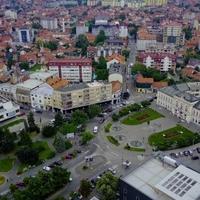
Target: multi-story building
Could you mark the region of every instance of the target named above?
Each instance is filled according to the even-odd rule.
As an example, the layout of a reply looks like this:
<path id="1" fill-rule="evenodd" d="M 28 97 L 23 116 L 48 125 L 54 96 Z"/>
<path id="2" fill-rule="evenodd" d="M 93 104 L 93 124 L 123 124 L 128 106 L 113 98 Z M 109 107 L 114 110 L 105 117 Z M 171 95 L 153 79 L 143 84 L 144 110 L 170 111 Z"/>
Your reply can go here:
<path id="1" fill-rule="evenodd" d="M 54 90 L 53 94 L 52 99 L 49 105 L 47 105 L 49 108 L 55 111 L 60 110 L 58 111 L 64 112 L 72 109 L 91 105 L 100 103 L 112 101 L 112 84 L 108 83 L 92 82 L 94 83 L 82 83 L 70 85 Z"/>
<path id="2" fill-rule="evenodd" d="M 42 82 L 37 80 L 31 79 L 29 79 L 25 81 L 16 85 L 16 99 L 18 103 L 22 104 L 31 105 L 31 95 L 30 95 L 32 90 L 38 87 L 42 84 L 44 83 Z"/>
<path id="3" fill-rule="evenodd" d="M 123 177 L 120 178 L 120 200 L 182 200 L 191 200 L 198 199 L 200 194 L 200 189 L 199 191 L 200 183 L 200 176 L 199 171 L 192 167 L 190 167 L 180 161 L 177 161 L 168 156 L 161 156 L 159 157 L 151 158 L 142 163 L 131 172 Z M 191 161 L 186 163 L 192 163 Z"/>
<path id="4" fill-rule="evenodd" d="M 102 5 L 105 6 L 120 7 L 124 7 L 125 5 L 132 8 L 140 8 L 146 6 L 158 6 L 165 5 L 167 4 L 167 0 L 102 0 Z"/>
<path id="5" fill-rule="evenodd" d="M 163 107 L 172 112 L 172 114 L 178 117 L 179 118 L 184 120 L 189 123 L 192 122 L 200 126 L 200 82 L 194 82 L 190 83 L 186 83 L 168 87 L 162 89 L 158 91 L 157 96 L 157 103 L 158 105 Z"/>
<path id="6" fill-rule="evenodd" d="M 19 106 L 13 103 L 13 102 L 9 100 L 4 97 L 0 96 L 0 122 L 1 122 L 8 119 L 15 117 L 19 114 L 20 114 L 20 110 Z"/>
<path id="7" fill-rule="evenodd" d="M 51 17 L 44 17 L 40 19 L 40 23 L 43 28 L 45 29 L 54 30 L 58 28 L 58 22 L 57 18 Z"/>
<path id="8" fill-rule="evenodd" d="M 74 59 L 63 59 L 53 60 L 48 63 L 48 67 L 50 71 L 58 72 L 60 78 L 68 80 L 72 82 L 90 82 L 92 79 L 92 60 L 87 58 L 78 58 Z"/>
<path id="9" fill-rule="evenodd" d="M 154 68 L 162 72 L 166 72 L 170 70 L 173 70 L 174 72 L 176 65 L 176 56 L 174 54 L 164 53 L 140 53 L 138 56 L 138 60 L 144 64 L 147 68 Z"/>
<path id="10" fill-rule="evenodd" d="M 177 46 L 184 45 L 185 41 L 185 34 L 183 33 L 183 29 L 182 24 L 175 22 L 170 21 L 166 21 L 162 24 L 163 34 L 163 43 L 166 44 L 175 44 Z"/>
<path id="11" fill-rule="evenodd" d="M 156 45 L 157 41 L 156 40 L 156 35 L 153 34 L 148 32 L 147 29 L 142 28 L 138 31 L 137 38 L 137 44 L 136 42 L 137 49 L 138 51 L 142 51 L 146 50 L 146 48 L 150 45 Z"/>
<path id="12" fill-rule="evenodd" d="M 32 30 L 28 29 L 30 28 L 23 27 L 25 28 L 19 28 L 18 31 L 18 39 L 20 43 L 30 43 L 32 41 L 33 37 L 34 34 L 33 34 Z"/>
<path id="13" fill-rule="evenodd" d="M 86 26 L 84 22 L 79 22 L 76 26 L 76 33 L 77 37 L 78 35 L 87 33 L 89 30 L 88 26 Z"/>

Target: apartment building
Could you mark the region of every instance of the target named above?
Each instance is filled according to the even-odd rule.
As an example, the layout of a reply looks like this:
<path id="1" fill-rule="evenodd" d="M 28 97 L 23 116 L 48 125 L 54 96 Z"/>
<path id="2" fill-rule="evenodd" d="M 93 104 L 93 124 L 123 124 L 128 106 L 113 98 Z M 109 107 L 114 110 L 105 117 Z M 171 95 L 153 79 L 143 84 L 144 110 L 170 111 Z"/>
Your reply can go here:
<path id="1" fill-rule="evenodd" d="M 51 17 L 44 17 L 40 19 L 40 26 L 41 24 L 42 28 L 52 30 L 54 30 L 58 28 L 58 22 L 57 18 Z"/>
<path id="2" fill-rule="evenodd" d="M 200 126 L 200 82 L 193 82 L 191 83 L 185 83 L 173 86 L 166 87 L 159 90 L 157 94 L 157 104 L 172 112 L 172 114 L 178 117 L 179 118 L 184 120 L 189 123 L 192 122 L 195 124 Z"/>
<path id="3" fill-rule="evenodd" d="M 101 1 L 103 6 L 121 7 L 124 7 L 126 5 L 127 7 L 134 8 L 140 8 L 146 6 L 159 6 L 166 5 L 168 1 L 166 0 L 103 0 Z"/>
<path id="4" fill-rule="evenodd" d="M 39 86 L 43 84 L 43 82 L 37 80 L 31 79 L 29 79 L 25 81 L 16 85 L 16 99 L 18 103 L 23 104 L 31 105 L 31 95 L 30 95 L 32 90 L 39 87 Z"/>
<path id="5" fill-rule="evenodd" d="M 87 58 L 78 58 L 74 59 L 69 58 L 71 59 L 61 59 L 53 60 L 48 63 L 48 67 L 50 71 L 53 71 L 58 73 L 60 78 L 68 80 L 72 82 L 91 82 L 92 78 L 92 60 Z"/>
<path id="6" fill-rule="evenodd" d="M 15 104 L 11 101 L 2 96 L 0 96 L 0 122 L 1 122 L 8 119 L 15 117 L 20 113 L 20 110 L 19 106 Z"/>
<path id="7" fill-rule="evenodd" d="M 166 72 L 170 70 L 175 70 L 176 64 L 176 56 L 174 54 L 164 53 L 139 53 L 138 58 L 138 60 L 142 63 L 148 68 L 154 68 L 162 72 Z"/>
<path id="8" fill-rule="evenodd" d="M 170 21 L 166 21 L 160 26 L 162 26 L 163 32 L 163 43 L 166 44 L 176 44 L 174 45 L 179 46 L 184 45 L 185 41 L 185 34 L 183 33 L 183 29 L 182 24 L 175 22 Z"/>
<path id="9" fill-rule="evenodd" d="M 142 51 L 146 50 L 146 48 L 150 45 L 156 45 L 157 41 L 156 40 L 156 35 L 153 34 L 147 31 L 147 29 L 143 28 L 141 28 L 138 32 L 137 36 L 137 40 L 136 44 L 137 48 L 138 51 Z"/>
<path id="10" fill-rule="evenodd" d="M 112 84 L 110 83 L 92 82 L 94 83 L 82 83 L 70 85 L 61 88 L 56 90 L 54 90 L 52 98 L 52 100 L 49 105 L 49 109 L 56 111 L 58 110 L 62 112 L 76 108 L 87 106 L 99 103 L 108 102 L 112 100 Z"/>

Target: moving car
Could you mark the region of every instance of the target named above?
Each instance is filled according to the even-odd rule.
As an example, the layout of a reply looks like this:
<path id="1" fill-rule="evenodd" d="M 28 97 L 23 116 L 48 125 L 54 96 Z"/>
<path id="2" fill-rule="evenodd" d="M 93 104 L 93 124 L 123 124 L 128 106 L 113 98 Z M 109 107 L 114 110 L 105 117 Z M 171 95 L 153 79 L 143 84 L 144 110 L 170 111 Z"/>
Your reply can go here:
<path id="1" fill-rule="evenodd" d="M 94 126 L 93 131 L 93 133 L 98 133 L 98 126 Z"/>
<path id="2" fill-rule="evenodd" d="M 51 169 L 49 166 L 45 166 L 44 165 L 43 170 L 48 171 L 52 170 Z"/>

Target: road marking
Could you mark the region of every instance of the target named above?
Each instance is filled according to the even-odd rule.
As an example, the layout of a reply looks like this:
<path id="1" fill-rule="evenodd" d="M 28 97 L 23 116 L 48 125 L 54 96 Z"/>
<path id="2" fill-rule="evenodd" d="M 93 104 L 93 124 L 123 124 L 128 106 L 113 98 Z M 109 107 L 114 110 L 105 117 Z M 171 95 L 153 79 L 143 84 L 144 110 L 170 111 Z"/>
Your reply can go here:
<path id="1" fill-rule="evenodd" d="M 117 157 L 119 156 L 119 155 L 113 152 L 110 152 L 111 154 Z"/>
<path id="2" fill-rule="evenodd" d="M 90 151 L 89 150 L 85 152 L 83 153 L 86 154 Z"/>

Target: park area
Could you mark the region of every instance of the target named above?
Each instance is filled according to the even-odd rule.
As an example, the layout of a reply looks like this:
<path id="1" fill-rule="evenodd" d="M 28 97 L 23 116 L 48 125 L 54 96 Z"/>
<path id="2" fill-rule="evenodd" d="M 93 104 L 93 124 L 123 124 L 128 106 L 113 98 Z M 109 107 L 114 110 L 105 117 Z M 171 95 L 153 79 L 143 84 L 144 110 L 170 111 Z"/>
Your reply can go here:
<path id="1" fill-rule="evenodd" d="M 185 147 L 195 144 L 199 142 L 200 142 L 200 135 L 199 137 L 198 133 L 194 133 L 187 129 L 179 125 L 161 132 L 155 133 L 150 136 L 148 140 L 149 140 L 149 144 L 157 150 L 168 150 Z"/>
<path id="2" fill-rule="evenodd" d="M 7 158 L 0 160 L 0 172 L 7 172 L 11 170 L 13 166 L 15 159 L 11 158 Z"/>
<path id="3" fill-rule="evenodd" d="M 137 125 L 147 122 L 151 122 L 149 121 L 154 120 L 164 116 L 150 108 L 147 108 L 141 111 L 130 115 L 123 120 L 122 121 L 123 124 L 128 125 Z"/>

